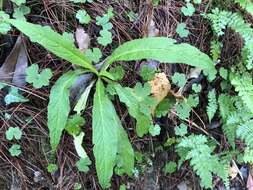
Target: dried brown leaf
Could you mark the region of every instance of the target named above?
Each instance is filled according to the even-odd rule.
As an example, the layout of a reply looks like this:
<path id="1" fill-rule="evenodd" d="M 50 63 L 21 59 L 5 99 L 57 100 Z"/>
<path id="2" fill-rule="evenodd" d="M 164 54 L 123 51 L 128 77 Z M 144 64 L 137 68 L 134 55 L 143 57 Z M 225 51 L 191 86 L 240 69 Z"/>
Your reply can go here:
<path id="1" fill-rule="evenodd" d="M 20 86 L 24 86 L 26 82 L 25 81 L 25 71 L 28 65 L 27 55 L 26 52 L 25 45 L 22 40 L 22 38 L 23 37 L 19 36 L 11 52 L 3 64 L 0 69 L 0 81 L 9 83 L 12 82 L 13 82 L 14 85 Z"/>
<path id="2" fill-rule="evenodd" d="M 77 28 L 75 33 L 75 37 L 78 47 L 81 52 L 85 52 L 88 48 L 90 44 L 90 38 L 88 34 L 87 34 L 83 28 L 79 27 L 80 28 Z"/>
<path id="3" fill-rule="evenodd" d="M 248 178 L 247 181 L 247 186 L 248 190 L 253 190 L 253 181 L 251 173 L 249 172 Z"/>

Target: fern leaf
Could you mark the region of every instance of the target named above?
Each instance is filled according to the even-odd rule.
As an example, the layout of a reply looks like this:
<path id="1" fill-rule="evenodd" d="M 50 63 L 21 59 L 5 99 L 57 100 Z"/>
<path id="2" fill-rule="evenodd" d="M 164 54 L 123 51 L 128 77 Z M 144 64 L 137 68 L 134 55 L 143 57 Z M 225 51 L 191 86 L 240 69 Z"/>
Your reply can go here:
<path id="1" fill-rule="evenodd" d="M 183 138 L 177 146 L 177 149 L 182 149 L 189 150 L 184 158 L 184 159 L 189 160 L 190 160 L 190 164 L 196 172 L 199 177 L 200 177 L 201 181 L 201 186 L 205 187 L 206 188 L 212 188 L 212 180 L 213 174 L 217 175 L 223 179 L 226 184 L 228 183 L 228 173 L 226 169 L 225 170 L 226 166 L 221 162 L 217 156 L 212 154 L 212 150 L 207 144 L 208 141 L 206 136 L 202 135 L 191 135 Z M 182 151 L 180 152 L 186 152 L 184 151 L 180 150 Z"/>
<path id="2" fill-rule="evenodd" d="M 252 17 L 253 15 L 253 4 L 251 0 L 235 0 L 236 4 L 237 3 L 250 14 L 251 14 Z"/>
<path id="3" fill-rule="evenodd" d="M 209 92 L 208 97 L 208 101 L 207 112 L 209 120 L 210 123 L 213 118 L 216 112 L 218 107 L 217 104 L 216 97 L 216 93 L 214 89 L 213 90 Z"/>
<path id="4" fill-rule="evenodd" d="M 253 120 L 250 120 L 246 122 L 245 123 L 240 125 L 237 130 L 236 133 L 239 138 L 243 140 L 248 147 L 253 148 Z"/>
<path id="5" fill-rule="evenodd" d="M 231 82 L 233 86 L 234 86 L 236 91 L 237 91 L 239 96 L 240 96 L 244 103 L 253 114 L 253 90 L 252 79 L 250 74 L 245 72 L 243 75 L 236 74 L 232 76 L 231 77 Z"/>

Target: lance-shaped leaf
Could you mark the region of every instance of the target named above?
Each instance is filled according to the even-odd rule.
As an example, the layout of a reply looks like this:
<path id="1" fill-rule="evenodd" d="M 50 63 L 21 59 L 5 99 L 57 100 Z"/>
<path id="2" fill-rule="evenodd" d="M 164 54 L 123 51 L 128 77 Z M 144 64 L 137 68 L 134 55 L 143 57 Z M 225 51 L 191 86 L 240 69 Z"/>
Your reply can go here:
<path id="1" fill-rule="evenodd" d="M 115 49 L 111 56 L 107 60 L 103 68 L 105 70 L 111 64 L 116 61 L 131 61 L 145 59 L 151 59 L 159 61 L 163 63 L 181 63 L 193 66 L 203 68 L 201 69 L 211 70 L 215 69 L 213 62 L 207 55 L 203 53 L 195 47 L 185 43 L 177 44 L 175 40 L 169 38 L 163 37 L 149 37 L 151 38 L 146 38 L 134 40 L 127 42 Z"/>
<path id="2" fill-rule="evenodd" d="M 79 72 L 69 71 L 60 77 L 52 88 L 50 94 L 50 99 L 48 107 L 48 124 L 50 140 L 51 145 L 53 150 L 55 150 L 60 141 L 61 134 L 65 127 L 67 122 L 68 116 L 70 111 L 69 94 L 69 89 L 71 86 L 75 81 L 80 73 Z"/>
<path id="3" fill-rule="evenodd" d="M 119 135 L 118 148 L 118 149 L 117 168 L 119 172 L 120 175 L 124 173 L 126 173 L 130 176 L 132 175 L 134 167 L 134 153 L 133 149 L 129 140 L 126 132 L 122 126 L 121 125 L 120 120 L 118 120 L 119 126 L 120 124 L 118 135 Z"/>
<path id="4" fill-rule="evenodd" d="M 108 188 L 110 185 L 110 179 L 113 173 L 113 169 L 115 165 L 116 161 L 116 157 L 118 144 L 118 135 L 119 127 L 118 117 L 112 103 L 108 97 L 105 93 L 105 89 L 103 83 L 99 78 L 96 85 L 96 91 L 94 99 L 92 118 L 93 140 L 94 147 L 93 150 L 95 158 L 97 175 L 98 175 L 99 182 L 103 188 Z"/>
<path id="5" fill-rule="evenodd" d="M 5 22 L 11 24 L 23 33 L 29 37 L 32 42 L 34 42 L 38 43 L 48 50 L 61 58 L 62 58 L 74 64 L 79 65 L 85 68 L 90 70 L 92 72 L 97 73 L 97 71 L 93 65 L 92 67 L 91 61 L 82 54 L 73 44 L 74 43 L 69 40 L 68 40 L 61 35 L 56 32 L 55 32 L 49 27 L 48 26 L 44 27 L 39 25 L 26 22 L 26 21 L 10 19 L 6 19 Z"/>

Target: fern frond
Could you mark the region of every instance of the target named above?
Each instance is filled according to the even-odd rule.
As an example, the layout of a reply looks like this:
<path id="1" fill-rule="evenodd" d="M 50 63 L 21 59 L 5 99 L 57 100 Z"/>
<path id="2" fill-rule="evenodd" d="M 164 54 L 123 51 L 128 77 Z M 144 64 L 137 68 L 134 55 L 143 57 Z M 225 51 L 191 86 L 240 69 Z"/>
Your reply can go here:
<path id="1" fill-rule="evenodd" d="M 217 40 L 213 40 L 212 42 L 211 40 L 211 45 L 210 49 L 211 47 L 211 52 L 212 58 L 214 62 L 217 62 L 220 57 L 222 45 L 222 43 Z"/>
<path id="2" fill-rule="evenodd" d="M 252 78 L 250 74 L 245 72 L 243 75 L 235 74 L 232 76 L 231 77 L 231 82 L 235 89 L 238 93 L 238 94 L 241 98 L 245 105 L 246 106 L 247 106 L 249 110 L 253 113 L 253 91 Z"/>
<path id="3" fill-rule="evenodd" d="M 236 133 L 239 138 L 243 140 L 248 147 L 253 149 L 253 120 L 250 120 L 246 122 L 245 123 L 240 125 L 237 130 Z"/>
<path id="4" fill-rule="evenodd" d="M 235 2 L 236 3 L 237 3 L 250 14 L 251 14 L 252 17 L 253 15 L 253 4 L 251 0 L 234 0 Z"/>
<path id="5" fill-rule="evenodd" d="M 217 155 L 213 155 L 212 153 L 212 149 L 207 144 L 208 141 L 206 136 L 202 135 L 191 135 L 187 137 L 184 137 L 181 141 L 177 146 L 177 148 L 182 148 L 188 150 L 189 150 L 185 157 L 186 160 L 190 160 L 190 164 L 201 180 L 201 186 L 202 186 L 206 188 L 212 188 L 212 180 L 213 174 L 214 174 L 220 177 L 224 180 L 227 185 L 228 183 L 228 173 L 225 165 L 221 163 Z"/>
<path id="6" fill-rule="evenodd" d="M 243 160 L 246 164 L 247 163 L 253 164 L 253 149 L 252 149 L 248 147 L 246 147 L 245 151 L 244 149 Z"/>
<path id="7" fill-rule="evenodd" d="M 227 94 L 221 94 L 218 99 L 219 107 L 220 114 L 223 122 L 222 129 L 229 143 L 233 148 L 233 149 L 235 148 L 236 130 L 237 125 L 234 124 L 238 123 L 233 120 L 235 120 L 234 116 L 236 115 L 230 113 L 235 113 L 236 109 L 233 104 L 234 104 L 233 98 Z M 229 119 L 230 123 L 228 125 L 227 122 Z"/>
<path id="8" fill-rule="evenodd" d="M 208 93 L 208 101 L 207 112 L 209 120 L 210 123 L 213 118 L 217 110 L 218 106 L 217 107 L 216 93 L 214 89 Z"/>
<path id="9" fill-rule="evenodd" d="M 241 15 L 237 13 L 233 13 L 228 11 L 221 11 L 217 8 L 211 11 L 213 12 L 204 16 L 211 21 L 213 30 L 218 36 L 222 36 L 224 34 L 224 30 L 227 26 L 236 32 L 239 33 L 244 40 L 244 45 L 242 53 L 243 53 L 244 62 L 248 70 L 249 70 L 253 68 L 252 60 L 253 62 L 253 30 L 250 25 L 250 24 L 246 23 Z"/>

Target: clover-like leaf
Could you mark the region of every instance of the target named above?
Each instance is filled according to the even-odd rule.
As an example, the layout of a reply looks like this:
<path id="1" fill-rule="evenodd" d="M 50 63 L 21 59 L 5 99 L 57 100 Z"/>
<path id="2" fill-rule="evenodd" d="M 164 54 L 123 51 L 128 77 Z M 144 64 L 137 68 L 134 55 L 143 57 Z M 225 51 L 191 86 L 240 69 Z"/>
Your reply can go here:
<path id="1" fill-rule="evenodd" d="M 124 68 L 120 65 L 121 66 L 117 66 L 115 67 L 110 69 L 110 74 L 112 74 L 112 76 L 113 76 L 115 80 L 122 80 L 125 74 Z"/>
<path id="2" fill-rule="evenodd" d="M 7 34 L 8 31 L 12 29 L 11 28 L 10 24 L 4 22 L 5 19 L 9 19 L 9 15 L 2 11 L 0 11 L 0 34 Z"/>
<path id="3" fill-rule="evenodd" d="M 27 20 L 25 18 L 25 15 L 29 14 L 31 11 L 32 10 L 28 7 L 24 5 L 22 5 L 19 7 L 14 9 L 13 17 L 17 19 L 23 20 Z"/>
<path id="4" fill-rule="evenodd" d="M 90 49 L 86 50 L 85 54 L 87 58 L 88 58 L 94 62 L 94 63 L 98 63 L 102 56 L 102 53 L 100 49 L 98 48 L 92 48 L 94 49 Z"/>
<path id="5" fill-rule="evenodd" d="M 188 129 L 187 125 L 186 125 L 182 123 L 181 123 L 179 127 L 178 125 L 175 129 L 175 134 L 178 136 L 183 136 L 187 134 L 187 129 Z"/>
<path id="6" fill-rule="evenodd" d="M 106 30 L 102 30 L 101 32 L 100 30 L 100 37 L 97 38 L 99 44 L 103 45 L 104 46 L 105 46 L 112 43 L 112 34 L 111 32 Z"/>
<path id="7" fill-rule="evenodd" d="M 30 100 L 24 97 L 20 94 L 19 93 L 18 89 L 14 87 L 11 87 L 9 93 L 5 96 L 4 100 L 5 100 L 6 105 L 8 105 L 12 103 L 23 103 L 28 101 Z"/>
<path id="8" fill-rule="evenodd" d="M 186 6 L 182 7 L 181 10 L 185 17 L 186 16 L 192 16 L 194 14 L 195 10 L 195 9 L 192 3 L 188 2 L 187 2 Z"/>
<path id="9" fill-rule="evenodd" d="M 171 174 L 175 172 L 177 168 L 177 164 L 175 162 L 171 161 L 167 163 L 166 164 L 164 168 L 164 172 L 167 174 Z"/>
<path id="10" fill-rule="evenodd" d="M 58 168 L 56 164 L 54 164 L 50 163 L 49 165 L 48 163 L 47 170 L 49 173 L 53 173 L 53 172 L 57 171 Z"/>
<path id="11" fill-rule="evenodd" d="M 76 164 L 77 167 L 79 171 L 84 172 L 85 172 L 85 173 L 89 171 L 89 167 L 87 166 L 91 165 L 91 161 L 90 161 L 89 157 L 84 157 L 86 158 L 81 158 Z"/>
<path id="12" fill-rule="evenodd" d="M 91 20 L 91 18 L 89 14 L 84 10 L 78 10 L 76 14 L 76 18 L 78 19 L 81 24 L 88 24 Z"/>
<path id="13" fill-rule="evenodd" d="M 156 124 L 157 125 L 151 125 L 149 129 L 149 133 L 153 136 L 156 136 L 160 134 L 161 128 L 160 126 Z"/>
<path id="14" fill-rule="evenodd" d="M 11 127 L 6 131 L 5 136 L 6 134 L 6 139 L 9 140 L 13 140 L 15 138 L 16 140 L 20 140 L 22 135 L 22 132 L 20 128 L 18 127 Z"/>
<path id="15" fill-rule="evenodd" d="M 83 126 L 85 123 L 85 119 L 79 115 L 76 114 L 74 115 L 69 118 L 65 127 L 65 130 L 71 135 L 75 135 L 75 136 L 79 135 L 79 134 L 81 131 L 80 126 Z"/>
<path id="16" fill-rule="evenodd" d="M 37 64 L 32 64 L 31 66 L 26 69 L 26 75 L 27 73 L 26 80 L 27 82 L 33 84 L 33 87 L 36 88 L 40 88 L 44 86 L 48 86 L 49 85 L 49 81 L 52 76 L 52 72 L 49 68 L 42 70 L 42 72 L 40 73 L 38 72 L 39 68 Z"/>
<path id="17" fill-rule="evenodd" d="M 9 151 L 11 155 L 11 156 L 15 157 L 13 156 L 19 156 L 21 154 L 21 150 L 19 149 L 21 148 L 20 145 L 16 144 L 13 144 L 9 149 Z"/>
<path id="18" fill-rule="evenodd" d="M 178 85 L 180 87 L 184 87 L 184 86 L 186 83 L 187 82 L 185 74 L 181 73 L 177 73 L 177 71 L 172 77 L 172 81 L 173 83 Z"/>
<path id="19" fill-rule="evenodd" d="M 141 67 L 140 74 L 140 75 L 144 81 L 148 81 L 153 79 L 155 77 L 156 69 L 148 66 L 149 65 L 144 65 Z"/>
<path id="20" fill-rule="evenodd" d="M 184 23 L 179 23 L 177 26 L 176 31 L 178 35 L 182 38 L 186 37 L 189 35 L 189 31 L 190 30 L 186 29 L 186 24 Z"/>

